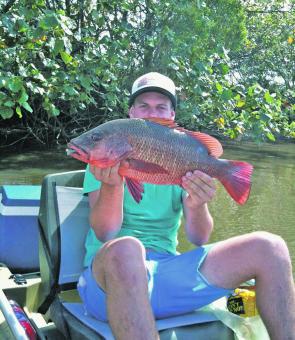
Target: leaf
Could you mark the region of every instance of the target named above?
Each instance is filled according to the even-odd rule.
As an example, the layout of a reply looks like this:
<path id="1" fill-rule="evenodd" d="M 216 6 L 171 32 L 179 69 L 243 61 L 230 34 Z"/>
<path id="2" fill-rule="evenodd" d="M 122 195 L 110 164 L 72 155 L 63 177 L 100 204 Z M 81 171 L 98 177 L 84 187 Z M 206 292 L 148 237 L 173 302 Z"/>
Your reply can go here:
<path id="1" fill-rule="evenodd" d="M 61 51 L 60 54 L 62 59 L 66 65 L 70 63 L 72 61 L 73 57 L 69 54 L 63 51 Z"/>
<path id="2" fill-rule="evenodd" d="M 270 132 L 267 132 L 266 135 L 269 140 L 274 141 L 276 140 L 274 135 Z"/>
<path id="3" fill-rule="evenodd" d="M 26 91 L 25 90 L 24 88 L 21 94 L 21 97 L 19 98 L 18 103 L 21 105 L 26 102 L 27 102 L 27 101 L 29 97 Z"/>
<path id="4" fill-rule="evenodd" d="M 29 27 L 27 23 L 22 19 L 18 19 L 20 20 L 17 20 L 16 25 L 15 25 L 19 33 L 20 31 L 20 33 L 28 31 Z"/>
<path id="5" fill-rule="evenodd" d="M 245 105 L 245 101 L 244 100 L 240 100 L 236 103 L 236 107 L 240 108 L 244 106 Z"/>
<path id="6" fill-rule="evenodd" d="M 74 87 L 69 85 L 65 85 L 63 88 L 65 93 L 69 94 L 71 96 L 78 96 L 79 94 L 79 93 Z"/>
<path id="7" fill-rule="evenodd" d="M 225 75 L 229 73 L 230 69 L 228 65 L 226 64 L 221 64 L 220 67 L 222 71 L 222 74 Z"/>
<path id="8" fill-rule="evenodd" d="M 42 29 L 46 30 L 50 29 L 55 28 L 59 25 L 59 22 L 57 18 L 54 14 L 49 14 L 40 20 L 39 25 Z"/>
<path id="9" fill-rule="evenodd" d="M 274 102 L 274 98 L 273 97 L 269 92 L 270 91 L 266 91 L 265 95 L 264 96 L 265 99 L 268 104 L 272 104 Z"/>
<path id="10" fill-rule="evenodd" d="M 16 93 L 20 91 L 22 89 L 23 85 L 22 80 L 19 78 L 10 78 L 12 79 L 8 79 L 7 83 L 8 87 L 12 92 Z"/>
<path id="11" fill-rule="evenodd" d="M 29 102 L 25 102 L 20 105 L 25 108 L 25 109 L 31 113 L 33 112 L 33 110 L 29 104 L 27 103 Z"/>
<path id="12" fill-rule="evenodd" d="M 90 90 L 91 88 L 91 86 L 90 86 L 92 82 L 90 77 L 88 76 L 81 75 L 80 77 L 79 75 L 79 79 L 81 83 L 81 84 L 85 89 Z"/>
<path id="13" fill-rule="evenodd" d="M 49 108 L 49 111 L 52 116 L 58 116 L 60 114 L 60 110 L 57 108 L 56 107 L 54 104 L 51 104 Z"/>
<path id="14" fill-rule="evenodd" d="M 48 45 L 50 49 L 50 50 L 53 54 L 55 56 L 65 49 L 65 47 L 64 43 L 62 39 L 58 39 L 53 38 L 49 39 Z"/>
<path id="15" fill-rule="evenodd" d="M 9 100 L 5 102 L 4 105 L 4 106 L 9 107 L 14 107 L 15 103 L 13 101 Z"/>
<path id="16" fill-rule="evenodd" d="M 0 92 L 0 101 L 2 102 L 3 101 L 8 97 L 7 94 L 1 91 Z"/>
<path id="17" fill-rule="evenodd" d="M 21 109 L 18 105 L 16 108 L 16 112 L 20 119 L 21 117 L 22 119 L 22 114 Z"/>
<path id="18" fill-rule="evenodd" d="M 261 113 L 261 118 L 262 120 L 267 122 L 273 119 L 273 116 L 272 115 L 267 113 L 263 113 L 262 115 Z"/>
<path id="19" fill-rule="evenodd" d="M 221 92 L 223 90 L 223 86 L 219 83 L 217 82 L 215 85 L 218 92 Z"/>
<path id="20" fill-rule="evenodd" d="M 224 100 L 228 100 L 232 99 L 233 94 L 231 89 L 228 89 L 223 91 L 221 96 Z"/>
<path id="21" fill-rule="evenodd" d="M 225 124 L 225 121 L 223 117 L 220 117 L 215 120 L 215 121 L 218 126 L 218 127 L 223 128 L 224 128 Z"/>
<path id="22" fill-rule="evenodd" d="M 10 108 L 4 107 L 0 107 L 0 116 L 4 119 L 8 119 L 12 117 L 14 113 L 14 111 Z"/>

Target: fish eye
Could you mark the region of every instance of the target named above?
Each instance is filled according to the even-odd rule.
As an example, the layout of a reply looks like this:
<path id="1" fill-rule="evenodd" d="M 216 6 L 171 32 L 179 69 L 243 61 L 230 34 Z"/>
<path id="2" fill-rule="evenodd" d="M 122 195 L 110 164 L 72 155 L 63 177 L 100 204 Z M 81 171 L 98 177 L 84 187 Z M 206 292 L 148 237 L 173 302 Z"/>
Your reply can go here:
<path id="1" fill-rule="evenodd" d="M 92 135 L 91 136 L 91 140 L 95 142 L 97 142 L 103 138 L 98 134 L 94 134 Z"/>

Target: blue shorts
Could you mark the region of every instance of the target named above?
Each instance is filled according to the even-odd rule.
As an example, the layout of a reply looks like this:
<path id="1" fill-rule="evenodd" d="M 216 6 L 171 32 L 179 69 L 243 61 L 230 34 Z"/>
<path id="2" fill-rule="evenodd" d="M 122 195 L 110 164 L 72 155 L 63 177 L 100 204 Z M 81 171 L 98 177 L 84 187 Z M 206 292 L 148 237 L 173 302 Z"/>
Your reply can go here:
<path id="1" fill-rule="evenodd" d="M 202 307 L 222 297 L 231 294 L 232 290 L 226 289 L 211 285 L 200 272 L 199 269 L 210 249 L 212 245 L 199 247 L 191 251 L 178 255 L 158 253 L 151 251 L 147 252 L 146 261 L 149 295 L 152 308 L 156 319 L 182 314 Z M 100 288 L 92 274 L 91 265 L 81 275 L 78 284 L 78 290 L 85 307 L 86 312 L 96 318 L 103 321 L 107 321 L 106 296 L 105 292 Z"/>

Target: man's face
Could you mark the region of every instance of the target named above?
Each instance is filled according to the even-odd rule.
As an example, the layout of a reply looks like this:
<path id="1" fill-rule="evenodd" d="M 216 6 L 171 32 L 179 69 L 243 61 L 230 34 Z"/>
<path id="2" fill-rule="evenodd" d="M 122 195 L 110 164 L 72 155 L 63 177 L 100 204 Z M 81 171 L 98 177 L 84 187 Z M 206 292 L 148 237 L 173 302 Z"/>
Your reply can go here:
<path id="1" fill-rule="evenodd" d="M 169 98 L 161 93 L 153 92 L 146 92 L 138 96 L 137 96 L 132 106 L 129 111 L 130 118 L 160 118 L 165 119 L 174 120 L 175 114 L 172 104 Z"/>

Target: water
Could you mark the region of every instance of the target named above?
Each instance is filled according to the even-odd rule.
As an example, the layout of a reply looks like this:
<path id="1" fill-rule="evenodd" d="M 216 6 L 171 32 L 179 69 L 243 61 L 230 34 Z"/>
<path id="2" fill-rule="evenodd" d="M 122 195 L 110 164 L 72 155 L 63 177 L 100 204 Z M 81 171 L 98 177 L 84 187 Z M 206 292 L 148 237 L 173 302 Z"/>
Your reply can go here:
<path id="1" fill-rule="evenodd" d="M 217 183 L 218 190 L 216 199 L 210 203 L 210 210 L 214 218 L 215 226 L 210 242 L 221 240 L 234 236 L 257 230 L 262 230 L 271 232 L 281 235 L 287 242 L 293 262 L 293 271 L 295 275 L 295 144 L 278 144 L 274 145 L 249 143 L 224 143 L 224 158 L 248 161 L 254 165 L 253 182 L 250 198 L 244 206 L 240 206 L 233 202 L 222 186 Z M 49 151 L 36 151 L 1 155 L 0 164 L 0 185 L 7 184 L 40 184 L 43 177 L 48 174 L 85 168 L 83 164 L 65 155 L 65 151 L 62 147 L 57 150 Z M 186 239 L 183 231 L 180 232 L 180 239 L 179 250 L 183 251 L 194 248 Z"/>

